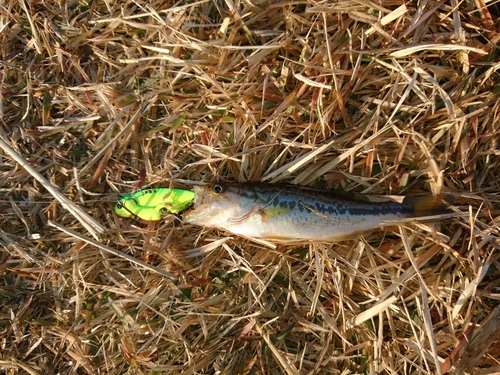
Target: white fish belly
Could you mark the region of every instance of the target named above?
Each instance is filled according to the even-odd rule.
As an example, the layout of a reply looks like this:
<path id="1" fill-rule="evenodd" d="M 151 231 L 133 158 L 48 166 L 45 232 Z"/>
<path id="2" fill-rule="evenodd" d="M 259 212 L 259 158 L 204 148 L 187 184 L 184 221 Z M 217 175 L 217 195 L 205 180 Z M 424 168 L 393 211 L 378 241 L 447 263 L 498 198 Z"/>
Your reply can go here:
<path id="1" fill-rule="evenodd" d="M 216 226 L 227 231 L 252 238 L 277 239 L 301 239 L 321 241 L 347 239 L 357 235 L 369 232 L 381 226 L 384 221 L 393 221 L 401 218 L 403 216 L 391 214 L 384 215 L 330 218 L 321 217 L 315 214 L 297 216 L 299 215 L 283 215 L 283 217 L 276 217 L 271 219 L 267 219 L 261 215 L 256 214 L 249 218 L 243 223 L 219 222 Z"/>

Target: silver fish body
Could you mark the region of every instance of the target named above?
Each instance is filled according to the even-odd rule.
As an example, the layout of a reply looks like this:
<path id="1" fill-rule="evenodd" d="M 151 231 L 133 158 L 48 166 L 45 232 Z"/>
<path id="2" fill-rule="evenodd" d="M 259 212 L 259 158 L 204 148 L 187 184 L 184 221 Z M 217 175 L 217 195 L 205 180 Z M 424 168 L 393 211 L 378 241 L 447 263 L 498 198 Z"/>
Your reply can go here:
<path id="1" fill-rule="evenodd" d="M 400 219 L 416 216 L 415 209 L 408 204 L 391 201 L 375 202 L 350 198 L 347 194 L 296 186 L 288 186 L 254 183 L 246 184 L 217 184 L 194 188 L 195 196 L 193 209 L 183 215 L 183 221 L 201 226 L 221 228 L 235 234 L 253 238 L 272 240 L 296 240 L 329 241 L 349 239 L 371 231 L 387 222 L 396 222 Z"/>

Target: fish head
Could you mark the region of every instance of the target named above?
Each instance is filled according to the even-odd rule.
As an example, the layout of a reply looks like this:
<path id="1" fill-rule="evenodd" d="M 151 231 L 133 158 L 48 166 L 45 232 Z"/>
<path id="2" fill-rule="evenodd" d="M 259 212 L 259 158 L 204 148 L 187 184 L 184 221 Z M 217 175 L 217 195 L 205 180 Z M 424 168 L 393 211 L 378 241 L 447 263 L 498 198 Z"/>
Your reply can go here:
<path id="1" fill-rule="evenodd" d="M 240 217 L 250 210 L 255 206 L 255 201 L 248 200 L 241 194 L 240 187 L 236 184 L 226 185 L 218 183 L 216 184 L 201 186 L 195 186 L 193 190 L 195 194 L 194 199 L 193 209 L 187 212 L 183 216 L 183 220 L 186 222 L 204 226 L 223 226 L 232 219 Z"/>

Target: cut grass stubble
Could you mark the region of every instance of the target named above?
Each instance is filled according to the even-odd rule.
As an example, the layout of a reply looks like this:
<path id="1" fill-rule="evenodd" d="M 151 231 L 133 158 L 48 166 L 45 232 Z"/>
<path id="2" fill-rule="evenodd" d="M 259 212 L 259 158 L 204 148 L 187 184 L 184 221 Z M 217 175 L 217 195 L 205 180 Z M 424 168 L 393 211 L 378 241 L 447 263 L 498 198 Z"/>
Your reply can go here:
<path id="1" fill-rule="evenodd" d="M 499 241 L 499 160 L 498 37 L 494 4 L 445 2 L 313 2 L 198 1 L 185 4 L 151 0 L 62 3 L 9 1 L 0 8 L 0 137 L 1 251 L 0 274 L 0 368 L 10 373 L 111 374 L 161 374 L 478 373 L 498 371 Z M 171 215 L 155 225 L 114 216 L 115 200 L 142 187 L 181 187 L 220 180 L 289 183 L 373 194 L 452 193 L 462 198 L 458 210 L 466 215 L 431 223 L 413 223 L 388 228 L 354 242 L 285 245 L 251 241 L 222 232 L 186 225 Z"/>

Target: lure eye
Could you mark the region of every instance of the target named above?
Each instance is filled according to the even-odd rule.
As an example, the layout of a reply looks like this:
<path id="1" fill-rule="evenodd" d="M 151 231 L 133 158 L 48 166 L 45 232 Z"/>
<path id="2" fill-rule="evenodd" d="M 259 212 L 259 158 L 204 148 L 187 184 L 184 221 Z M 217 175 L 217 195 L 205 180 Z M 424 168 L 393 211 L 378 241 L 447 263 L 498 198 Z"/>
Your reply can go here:
<path id="1" fill-rule="evenodd" d="M 221 185 L 215 184 L 214 186 L 213 184 L 212 191 L 216 194 L 221 194 L 224 190 L 224 189 Z"/>

